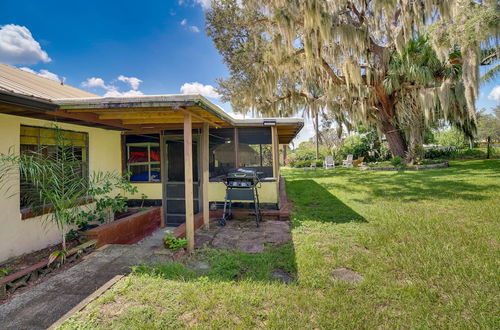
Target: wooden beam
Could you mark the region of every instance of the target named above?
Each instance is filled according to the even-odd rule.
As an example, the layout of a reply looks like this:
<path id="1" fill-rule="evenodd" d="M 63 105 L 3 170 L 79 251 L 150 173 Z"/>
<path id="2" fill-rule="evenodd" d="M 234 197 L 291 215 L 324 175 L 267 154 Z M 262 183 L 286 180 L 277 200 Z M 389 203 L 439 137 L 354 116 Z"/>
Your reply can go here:
<path id="1" fill-rule="evenodd" d="M 194 252 L 194 214 L 193 205 L 194 201 L 193 192 L 193 166 L 192 143 L 192 116 L 188 111 L 184 115 L 184 125 L 183 129 L 184 139 L 184 165 L 185 181 L 184 179 L 185 187 L 185 200 L 186 232 L 186 236 L 188 243 L 187 249 L 189 254 Z"/>
<path id="2" fill-rule="evenodd" d="M 208 195 L 209 175 L 209 123 L 204 123 L 202 128 L 201 139 L 201 155 L 202 177 L 202 202 L 203 218 L 205 229 L 209 229 L 209 222 L 210 218 L 209 213 L 209 199 Z"/>
<path id="3" fill-rule="evenodd" d="M 272 149 L 273 169 L 273 176 L 277 179 L 279 179 L 279 143 L 278 138 L 277 127 L 272 125 L 271 129 L 272 135 Z"/>
<path id="4" fill-rule="evenodd" d="M 155 112 L 122 112 L 104 113 L 98 114 L 100 119 L 134 119 L 155 118 L 176 118 L 183 119 L 183 111 L 167 111 L 161 112 L 157 111 Z"/>
<path id="5" fill-rule="evenodd" d="M 188 110 L 184 107 L 180 107 L 180 108 L 182 111 L 190 113 L 192 116 L 193 117 L 203 122 L 206 122 L 213 126 L 217 128 L 218 128 L 222 127 L 218 124 L 208 119 L 194 113 L 193 112 L 193 111 Z"/>
<path id="6" fill-rule="evenodd" d="M 182 124 L 185 120 L 181 118 L 171 118 L 173 119 L 165 118 L 152 118 L 150 119 L 128 119 L 122 120 L 123 124 L 127 125 L 128 124 L 140 125 L 155 124 L 174 124 L 178 123 Z M 202 121 L 194 121 L 197 123 L 202 123 Z"/>
<path id="7" fill-rule="evenodd" d="M 124 129 L 130 129 L 126 126 L 119 120 L 101 120 L 96 114 L 88 113 L 68 113 L 63 110 L 56 111 L 50 112 L 50 115 L 55 117 L 72 119 L 84 121 L 84 122 L 97 123 L 102 125 L 106 125 L 112 127 L 116 127 Z"/>

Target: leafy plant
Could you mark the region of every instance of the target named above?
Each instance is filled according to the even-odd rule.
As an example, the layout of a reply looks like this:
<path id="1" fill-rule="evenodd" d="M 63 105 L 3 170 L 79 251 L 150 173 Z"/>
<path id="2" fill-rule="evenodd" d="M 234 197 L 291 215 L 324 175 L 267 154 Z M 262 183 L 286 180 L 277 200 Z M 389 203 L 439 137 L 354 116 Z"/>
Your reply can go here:
<path id="1" fill-rule="evenodd" d="M 128 198 L 119 193 L 113 196 L 113 192 L 119 190 L 132 195 L 136 193 L 138 189 L 129 182 L 130 173 L 127 173 L 123 176 L 113 173 L 107 172 L 97 172 L 92 176 L 89 189 L 88 190 L 88 195 L 95 203 L 95 208 L 89 212 L 85 210 L 82 216 L 92 220 L 98 220 L 102 223 L 108 223 L 113 221 L 115 212 L 122 212 L 128 210 L 127 202 Z M 141 197 L 144 199 L 148 197 L 143 194 Z"/>
<path id="2" fill-rule="evenodd" d="M 57 250 L 50 254 L 48 263 L 49 265 L 58 259 L 60 259 L 60 264 L 64 264 L 68 252 L 65 248 L 64 250 Z"/>
<path id="3" fill-rule="evenodd" d="M 74 229 L 70 229 L 66 234 L 66 241 L 70 241 L 77 240 L 79 237 L 79 233 L 78 231 Z"/>
<path id="4" fill-rule="evenodd" d="M 185 238 L 177 238 L 169 232 L 165 234 L 163 241 L 166 248 L 169 248 L 175 251 L 182 249 L 187 247 L 187 239 Z"/>
<path id="5" fill-rule="evenodd" d="M 404 161 L 402 157 L 396 156 L 397 157 L 393 157 L 390 162 L 391 162 L 391 164 L 395 167 L 401 167 L 404 163 Z"/>
<path id="6" fill-rule="evenodd" d="M 7 276 L 15 270 L 14 268 L 8 267 L 2 267 L 4 268 L 0 268 L 0 278 L 6 277 Z"/>

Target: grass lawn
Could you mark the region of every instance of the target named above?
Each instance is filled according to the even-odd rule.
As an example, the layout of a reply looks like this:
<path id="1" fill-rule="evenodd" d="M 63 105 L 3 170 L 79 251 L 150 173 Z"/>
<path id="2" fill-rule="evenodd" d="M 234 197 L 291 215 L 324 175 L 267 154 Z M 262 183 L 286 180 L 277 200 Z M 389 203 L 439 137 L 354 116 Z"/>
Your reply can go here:
<path id="1" fill-rule="evenodd" d="M 263 254 L 253 255 L 237 252 L 201 251 L 193 259 L 210 261 L 212 268 L 201 276 L 182 263 L 172 263 L 151 268 L 142 266 L 63 325 L 63 328 L 102 328 L 141 329 L 187 327 L 212 328 L 397 328 L 498 328 L 500 321 L 500 160 L 475 160 L 471 161 L 453 161 L 450 168 L 424 171 L 384 172 L 338 169 L 326 171 L 282 170 L 287 179 L 287 191 L 296 206 L 292 222 L 293 243 L 277 248 L 268 248 Z M 332 279 L 332 272 L 339 267 L 351 269 L 363 276 L 363 281 L 355 284 Z M 277 267 L 295 274 L 297 280 L 289 285 L 272 280 L 270 274 Z"/>

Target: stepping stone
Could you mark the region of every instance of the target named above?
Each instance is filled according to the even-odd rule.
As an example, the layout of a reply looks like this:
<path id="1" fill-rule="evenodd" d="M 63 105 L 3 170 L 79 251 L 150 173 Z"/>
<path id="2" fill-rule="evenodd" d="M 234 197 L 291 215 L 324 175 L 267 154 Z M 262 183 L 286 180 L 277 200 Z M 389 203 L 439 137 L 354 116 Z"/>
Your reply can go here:
<path id="1" fill-rule="evenodd" d="M 191 264 L 190 263 L 190 267 L 198 273 L 204 273 L 210 270 L 211 269 L 211 265 L 208 262 L 204 261 L 197 261 Z"/>
<path id="2" fill-rule="evenodd" d="M 280 281 L 286 284 L 288 284 L 294 281 L 295 280 L 294 276 L 290 275 L 289 273 L 284 270 L 280 268 L 276 269 L 271 272 L 271 277 L 276 280 Z"/>
<path id="3" fill-rule="evenodd" d="M 346 268 L 338 268 L 333 271 L 332 277 L 335 278 L 333 279 L 352 283 L 358 283 L 362 281 L 363 277 L 354 271 Z"/>

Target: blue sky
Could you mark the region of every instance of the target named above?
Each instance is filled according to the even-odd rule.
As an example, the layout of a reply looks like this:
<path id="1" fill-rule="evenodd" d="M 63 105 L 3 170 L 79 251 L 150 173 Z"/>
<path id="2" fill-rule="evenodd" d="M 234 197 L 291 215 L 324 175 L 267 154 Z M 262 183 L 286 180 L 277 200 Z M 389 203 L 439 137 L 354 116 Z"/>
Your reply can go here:
<path id="1" fill-rule="evenodd" d="M 19 46 L 28 48 L 24 55 L 6 54 L 0 34 L 0 61 L 20 67 L 28 68 L 40 74 L 54 78 L 65 77 L 66 83 L 101 95 L 117 95 L 121 93 L 165 94 L 190 93 L 198 92 L 210 97 L 216 96 L 213 88 L 218 77 L 227 77 L 228 72 L 213 44 L 204 31 L 204 11 L 209 4 L 210 0 L 155 0 L 133 1 L 129 0 L 115 1 L 4 1 L 0 2 L 0 25 L 4 33 L 8 29 L 10 41 L 21 35 L 23 40 L 14 40 Z M 500 102 L 500 82 L 496 81 L 481 87 L 478 108 L 492 108 Z M 299 140 L 308 139 L 312 134 L 312 125 L 308 122 Z M 217 98 L 210 98 L 229 112 L 231 105 L 218 103 Z M 33 42 L 29 42 L 26 32 L 31 33 Z"/>

